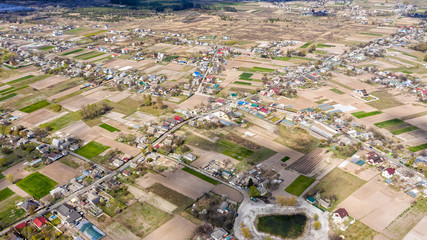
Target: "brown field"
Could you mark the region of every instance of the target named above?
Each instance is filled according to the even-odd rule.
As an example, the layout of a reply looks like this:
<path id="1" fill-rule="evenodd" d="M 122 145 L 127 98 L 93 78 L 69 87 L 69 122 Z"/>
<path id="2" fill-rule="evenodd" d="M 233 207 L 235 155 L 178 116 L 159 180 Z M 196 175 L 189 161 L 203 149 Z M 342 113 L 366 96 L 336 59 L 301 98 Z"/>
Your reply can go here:
<path id="1" fill-rule="evenodd" d="M 143 188 L 147 188 L 156 182 L 158 182 L 169 188 L 170 188 L 193 199 L 197 199 L 204 194 L 202 193 L 208 192 L 214 188 L 215 186 L 205 181 L 186 172 L 179 170 L 178 170 L 164 174 L 165 176 L 149 173 L 135 181 L 139 186 Z M 193 183 L 197 183 L 196 185 Z"/>
<path id="2" fill-rule="evenodd" d="M 337 206 L 342 207 L 348 211 L 349 215 L 359 220 L 376 231 L 381 232 L 397 217 L 406 209 L 411 205 L 412 199 L 407 195 L 401 192 L 395 192 L 389 187 L 385 185 L 384 180 L 381 176 L 377 176 L 365 184 Z"/>
<path id="3" fill-rule="evenodd" d="M 37 76 L 41 74 L 42 73 L 38 72 L 34 71 L 36 72 L 25 73 L 17 75 L 14 76 L 6 79 L 1 79 L 0 82 L 4 83 L 8 83 L 7 82 L 15 80 L 26 76 L 31 75 Z"/>
<path id="4" fill-rule="evenodd" d="M 140 238 L 134 234 L 127 228 L 117 221 L 114 221 L 113 223 L 103 229 L 112 239 L 118 239 L 135 240 L 139 240 L 142 238 Z"/>
<path id="5" fill-rule="evenodd" d="M 167 222 L 145 237 L 143 240 L 168 240 L 172 239 L 177 240 L 185 240 L 189 238 L 192 234 L 196 226 L 195 224 L 186 219 L 179 215 L 177 215 L 172 219 Z"/>
<path id="6" fill-rule="evenodd" d="M 76 86 L 76 87 L 71 88 L 58 93 L 53 95 L 49 97 L 48 98 L 49 101 L 51 101 L 68 95 L 79 90 L 80 90 L 80 86 Z"/>
<path id="7" fill-rule="evenodd" d="M 239 192 L 237 190 L 233 189 L 230 187 L 223 184 L 219 184 L 213 188 L 212 191 L 213 192 L 219 195 L 225 195 L 230 199 L 239 203 L 243 201 L 243 195 Z"/>
<path id="8" fill-rule="evenodd" d="M 99 137 L 101 138 L 97 138 L 96 141 L 104 145 L 110 146 L 112 149 L 116 149 L 116 148 L 124 153 L 129 155 L 134 156 L 138 155 L 141 151 L 141 150 L 135 147 L 132 147 L 126 144 L 115 141 L 115 140 L 104 137 Z"/>
<path id="9" fill-rule="evenodd" d="M 79 171 L 64 164 L 58 161 L 57 161 L 40 170 L 39 172 L 43 174 L 57 182 L 60 185 L 67 183 L 70 179 L 74 178 L 80 175 Z"/>
<path id="10" fill-rule="evenodd" d="M 378 172 L 375 170 L 366 166 L 366 164 L 361 167 L 356 164 L 349 162 L 346 166 L 342 168 L 344 170 L 358 177 L 363 180 L 368 181 L 369 181 L 374 177 L 378 175 Z"/>
<path id="11" fill-rule="evenodd" d="M 199 157 L 192 163 L 192 166 L 199 167 L 203 167 L 207 165 L 210 161 L 215 159 L 215 160 L 223 162 L 230 162 L 230 164 L 237 164 L 240 162 L 239 161 L 235 159 L 214 151 L 207 151 L 193 146 L 189 146 L 191 149 L 193 154 L 194 154 Z"/>
<path id="12" fill-rule="evenodd" d="M 25 167 L 24 162 L 21 162 L 3 171 L 2 174 L 5 176 L 9 174 L 12 174 L 14 177 L 15 181 L 17 181 L 31 174 L 31 172 L 29 172 L 23 168 Z M 0 180 L 0 190 L 1 190 L 12 185 L 5 179 L 7 178 L 4 178 Z"/>
<path id="13" fill-rule="evenodd" d="M 25 115 L 17 121 L 17 124 L 20 124 L 26 127 L 33 127 L 38 125 L 46 121 L 56 118 L 59 114 L 46 109 L 40 109 L 38 110 L 33 112 Z"/>
<path id="14" fill-rule="evenodd" d="M 178 106 L 179 109 L 184 109 L 189 110 L 194 109 L 194 108 L 202 103 L 207 104 L 208 102 L 208 96 L 198 95 L 195 94 L 180 104 Z"/>
<path id="15" fill-rule="evenodd" d="M 109 68 L 113 68 L 120 69 L 127 66 L 131 66 L 134 69 L 138 69 L 142 68 L 146 65 L 154 62 L 154 60 L 152 59 L 148 59 L 137 62 L 132 60 L 117 59 L 108 62 L 103 66 Z"/>
<path id="16" fill-rule="evenodd" d="M 424 240 L 427 235 L 427 227 L 426 229 L 427 223 L 427 216 L 425 216 L 411 231 L 407 234 L 403 240 Z"/>
<path id="17" fill-rule="evenodd" d="M 177 207 L 177 206 L 164 199 L 157 195 L 151 192 L 149 192 L 145 190 L 140 189 L 140 188 L 129 185 L 128 188 L 129 192 L 130 192 L 136 197 L 134 198 L 141 202 L 146 202 L 168 213 L 172 213 Z"/>
<path id="18" fill-rule="evenodd" d="M 91 128 L 84 122 L 81 120 L 78 121 L 60 130 L 62 132 L 66 134 L 70 134 L 72 136 L 77 137 L 83 140 L 83 142 L 87 143 L 96 139 L 100 137 L 100 134 Z"/>
<path id="19" fill-rule="evenodd" d="M 30 84 L 30 86 L 38 90 L 40 90 L 48 87 L 62 82 L 67 80 L 69 78 L 62 76 L 57 76 L 59 75 L 55 76 L 49 77 L 43 80 Z"/>
<path id="20" fill-rule="evenodd" d="M 411 124 L 412 125 L 417 126 L 417 127 L 422 129 L 426 131 L 427 131 L 427 115 L 423 116 L 407 120 L 405 121 Z"/>

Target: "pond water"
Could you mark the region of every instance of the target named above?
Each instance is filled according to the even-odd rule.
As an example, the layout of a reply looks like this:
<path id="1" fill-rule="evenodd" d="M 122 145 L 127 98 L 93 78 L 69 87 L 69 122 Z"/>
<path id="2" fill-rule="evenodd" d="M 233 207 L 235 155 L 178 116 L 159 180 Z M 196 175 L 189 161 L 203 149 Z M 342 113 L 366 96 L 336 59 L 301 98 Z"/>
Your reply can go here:
<path id="1" fill-rule="evenodd" d="M 294 215 L 277 215 L 263 216 L 258 218 L 257 229 L 262 232 L 282 237 L 287 238 L 297 238 L 303 234 L 305 225 L 307 220 L 306 216 L 302 214 L 298 214 Z"/>

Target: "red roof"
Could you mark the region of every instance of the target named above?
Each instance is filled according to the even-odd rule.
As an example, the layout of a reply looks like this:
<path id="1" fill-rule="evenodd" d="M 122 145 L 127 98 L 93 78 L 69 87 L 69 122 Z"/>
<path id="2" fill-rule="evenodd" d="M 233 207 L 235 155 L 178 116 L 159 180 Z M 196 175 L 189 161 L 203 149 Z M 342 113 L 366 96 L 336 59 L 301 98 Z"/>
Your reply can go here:
<path id="1" fill-rule="evenodd" d="M 38 228 L 40 228 L 47 222 L 46 218 L 42 217 L 39 217 L 35 219 L 34 222 Z"/>
<path id="2" fill-rule="evenodd" d="M 348 213 L 344 208 L 340 208 L 333 213 L 337 213 L 341 218 L 347 217 L 345 216 L 348 216 Z"/>
<path id="3" fill-rule="evenodd" d="M 263 108 L 260 109 L 261 112 L 266 113 L 269 111 L 269 110 L 263 107 Z"/>
<path id="4" fill-rule="evenodd" d="M 384 170 L 387 171 L 389 175 L 394 175 L 395 171 L 393 168 L 388 168 Z"/>
<path id="5" fill-rule="evenodd" d="M 27 225 L 26 222 L 23 222 L 15 226 L 16 229 L 20 229 L 26 226 Z"/>
<path id="6" fill-rule="evenodd" d="M 183 120 L 182 117 L 178 116 L 175 116 L 174 119 L 178 121 L 182 121 Z"/>

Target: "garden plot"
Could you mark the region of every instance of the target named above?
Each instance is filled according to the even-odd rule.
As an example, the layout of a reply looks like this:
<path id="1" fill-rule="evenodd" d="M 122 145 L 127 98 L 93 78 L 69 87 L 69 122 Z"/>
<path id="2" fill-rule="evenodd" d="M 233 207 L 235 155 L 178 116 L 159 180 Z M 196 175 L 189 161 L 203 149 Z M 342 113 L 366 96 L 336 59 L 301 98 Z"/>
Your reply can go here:
<path id="1" fill-rule="evenodd" d="M 424 218 L 408 233 L 403 240 L 420 240 L 424 239 L 427 235 L 427 227 L 426 229 L 427 223 L 427 216 L 424 216 Z"/>
<path id="2" fill-rule="evenodd" d="M 406 120 L 406 122 L 410 123 L 410 124 L 415 126 L 419 128 L 425 130 L 423 131 L 427 131 L 427 115 L 425 115 L 423 116 L 411 119 Z"/>
<path id="3" fill-rule="evenodd" d="M 188 239 L 193 233 L 197 226 L 193 223 L 179 215 L 177 215 L 172 219 L 167 222 L 157 229 L 144 238 L 142 240 L 168 240 L 172 239 L 177 240 L 184 240 Z"/>
<path id="4" fill-rule="evenodd" d="M 322 160 L 323 162 L 324 149 L 318 148 L 305 155 L 289 166 L 291 169 L 302 174 L 308 175 L 312 175 L 314 174 L 319 170 L 318 166 Z"/>
<path id="5" fill-rule="evenodd" d="M 346 209 L 349 215 L 359 220 L 376 231 L 381 232 L 406 209 L 411 205 L 412 200 L 410 196 L 401 192 L 394 192 L 391 188 L 384 184 L 384 180 L 381 176 L 377 176 L 364 185 L 337 206 Z"/>
<path id="6" fill-rule="evenodd" d="M 56 113 L 46 109 L 40 109 L 24 116 L 17 121 L 16 123 L 22 125 L 26 127 L 32 128 L 39 125 L 43 123 L 57 118 L 63 115 L 63 114 Z"/>
<path id="7" fill-rule="evenodd" d="M 165 43 L 158 43 L 154 45 L 147 48 L 146 50 L 154 51 L 157 52 L 161 52 L 172 48 L 176 46 L 171 44 Z"/>
<path id="8" fill-rule="evenodd" d="M 89 104 L 93 104 L 102 100 L 104 98 L 98 99 L 100 98 L 90 98 L 82 95 L 78 95 L 76 96 L 75 96 L 60 102 L 59 104 L 73 112 L 78 111 L 84 106 Z"/>
<path id="9" fill-rule="evenodd" d="M 148 114 L 138 111 L 133 114 L 125 118 L 126 119 L 130 121 L 132 121 L 142 123 L 153 121 L 156 121 L 158 117 Z"/>
<path id="10" fill-rule="evenodd" d="M 123 92 L 118 92 L 106 98 L 107 99 L 112 102 L 115 102 L 116 103 L 121 101 L 125 99 L 131 95 L 132 94 L 128 91 L 121 91 Z"/>
<path id="11" fill-rule="evenodd" d="M 331 54 L 339 55 L 342 54 L 346 49 L 346 48 L 345 44 L 331 43 L 326 43 L 326 45 L 329 45 L 333 47 L 320 48 L 323 49 L 321 50 Z"/>
<path id="12" fill-rule="evenodd" d="M 40 170 L 39 172 L 43 174 L 57 182 L 60 186 L 66 183 L 71 179 L 76 177 L 80 175 L 79 171 L 64 164 L 58 161 L 57 161 Z"/>
<path id="13" fill-rule="evenodd" d="M 199 95 L 195 94 L 180 104 L 178 106 L 179 109 L 187 110 L 191 110 L 197 108 L 195 107 L 203 103 L 206 105 L 208 102 L 209 97 L 207 96 Z"/>
<path id="14" fill-rule="evenodd" d="M 394 118 L 404 118 L 407 116 L 408 116 L 423 112 L 427 110 L 425 107 L 421 106 L 414 105 L 410 104 L 406 104 L 404 105 L 398 106 L 382 110 L 382 112 L 386 113 L 392 116 L 394 116 Z M 426 117 L 424 120 L 424 124 L 427 119 Z M 410 121 L 406 120 L 404 121 L 408 122 Z M 427 128 L 427 124 L 426 122 L 426 126 Z"/>
<path id="15" fill-rule="evenodd" d="M 72 136 L 82 139 L 83 142 L 87 143 L 96 139 L 100 137 L 101 135 L 97 132 L 91 128 L 84 122 L 81 120 L 78 121 L 60 130 L 65 136 L 65 134 L 69 134 Z"/>
<path id="16" fill-rule="evenodd" d="M 222 162 L 229 162 L 234 165 L 239 163 L 239 161 L 235 159 L 220 153 L 213 151 L 207 151 L 197 147 L 193 146 L 189 146 L 191 149 L 193 154 L 199 157 L 191 164 L 197 168 L 201 167 L 205 167 L 211 160 L 216 160 Z"/>
<path id="17" fill-rule="evenodd" d="M 238 191 L 226 185 L 222 184 L 217 184 L 211 191 L 221 196 L 224 195 L 225 195 L 230 199 L 234 201 L 239 203 L 243 201 L 243 194 Z"/>
<path id="18" fill-rule="evenodd" d="M 137 179 L 135 183 L 144 188 L 148 188 L 156 182 L 158 182 L 165 186 L 174 190 L 193 199 L 197 199 L 202 196 L 206 192 L 208 192 L 214 188 L 214 185 L 202 180 L 199 178 L 181 170 L 177 170 L 173 172 L 164 173 L 163 176 L 156 174 L 148 173 L 144 176 Z M 197 183 L 196 185 L 193 183 Z"/>
<path id="19" fill-rule="evenodd" d="M 51 96 L 47 98 L 50 101 L 63 97 L 80 90 L 81 87 L 80 86 L 76 86 L 76 87 L 71 88 L 58 93 Z"/>
<path id="20" fill-rule="evenodd" d="M 29 73 L 25 73 L 21 74 L 5 79 L 0 80 L 0 82 L 5 83 L 12 82 L 19 79 L 32 75 L 32 76 L 36 76 L 41 75 L 41 72 L 36 71 Z"/>
<path id="21" fill-rule="evenodd" d="M 96 140 L 96 141 L 104 145 L 110 146 L 113 149 L 117 149 L 122 152 L 129 155 L 134 156 L 138 155 L 141 151 L 140 149 L 133 147 L 130 146 L 126 144 L 115 141 L 112 139 L 110 139 L 105 137 L 101 137 L 97 139 Z"/>
<path id="22" fill-rule="evenodd" d="M 136 240 L 140 240 L 141 238 L 132 233 L 132 232 L 120 223 L 116 221 L 114 221 L 114 222 L 105 228 L 104 229 L 105 231 L 111 239 L 117 239 Z"/>
<path id="23" fill-rule="evenodd" d="M 64 81 L 68 80 L 68 78 L 63 76 L 57 76 L 59 75 L 55 76 L 49 77 L 43 80 L 30 84 L 30 86 L 38 90 L 40 90 Z"/>
<path id="24" fill-rule="evenodd" d="M 146 202 L 168 213 L 171 213 L 178 207 L 164 199 L 157 195 L 151 192 L 146 191 L 130 185 L 128 187 L 129 192 L 131 192 L 139 202 Z"/>
<path id="25" fill-rule="evenodd" d="M 349 162 L 348 164 L 342 167 L 338 166 L 342 169 L 358 177 L 363 180 L 368 181 L 372 179 L 374 177 L 378 175 L 378 172 L 374 169 L 370 168 L 365 165 L 366 166 L 360 166 L 356 164 Z"/>

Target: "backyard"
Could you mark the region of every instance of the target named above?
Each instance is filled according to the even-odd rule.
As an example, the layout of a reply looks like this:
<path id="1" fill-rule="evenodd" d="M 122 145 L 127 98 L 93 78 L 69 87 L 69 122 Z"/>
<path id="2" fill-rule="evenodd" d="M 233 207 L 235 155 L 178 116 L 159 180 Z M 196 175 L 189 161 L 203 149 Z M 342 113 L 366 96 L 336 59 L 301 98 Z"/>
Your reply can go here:
<path id="1" fill-rule="evenodd" d="M 300 196 L 315 180 L 315 179 L 308 177 L 307 177 L 303 175 L 299 175 L 285 190 L 285 191 L 296 196 Z"/>

